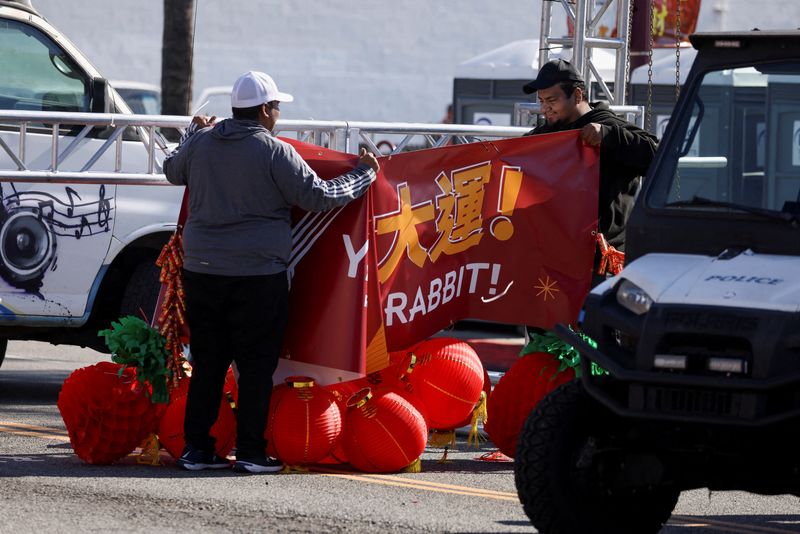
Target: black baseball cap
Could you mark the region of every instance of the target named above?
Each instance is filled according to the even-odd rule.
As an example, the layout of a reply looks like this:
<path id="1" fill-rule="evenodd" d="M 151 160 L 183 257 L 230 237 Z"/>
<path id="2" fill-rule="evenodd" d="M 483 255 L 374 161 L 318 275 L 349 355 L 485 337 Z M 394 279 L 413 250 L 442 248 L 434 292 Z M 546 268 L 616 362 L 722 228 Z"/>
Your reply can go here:
<path id="1" fill-rule="evenodd" d="M 583 78 L 570 62 L 560 59 L 555 59 L 546 63 L 539 71 L 536 79 L 523 86 L 524 93 L 531 94 L 541 89 L 545 89 L 566 81 L 573 81 L 584 82 Z"/>

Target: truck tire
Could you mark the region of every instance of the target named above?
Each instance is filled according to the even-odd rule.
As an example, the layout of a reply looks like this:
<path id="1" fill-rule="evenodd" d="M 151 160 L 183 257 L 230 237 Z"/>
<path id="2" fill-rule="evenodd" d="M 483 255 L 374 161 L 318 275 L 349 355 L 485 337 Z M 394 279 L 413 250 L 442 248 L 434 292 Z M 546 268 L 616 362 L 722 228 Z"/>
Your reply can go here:
<path id="1" fill-rule="evenodd" d="M 8 343 L 8 339 L 2 338 L 0 338 L 0 366 L 2 366 L 7 350 Z"/>
<path id="2" fill-rule="evenodd" d="M 120 317 L 131 315 L 144 319 L 149 323 L 153 318 L 160 286 L 159 278 L 160 270 L 155 264 L 155 258 L 140 261 L 134 268 L 124 291 L 120 306 Z"/>
<path id="3" fill-rule="evenodd" d="M 670 516 L 680 494 L 677 488 L 660 486 L 621 491 L 597 487 L 602 486 L 601 471 L 591 452 L 603 435 L 613 424 L 614 415 L 589 397 L 580 381 L 573 381 L 559 387 L 541 401 L 527 419 L 519 439 L 515 464 L 515 482 L 520 500 L 527 515 L 535 527 L 544 534 L 603 533 L 657 533 Z"/>

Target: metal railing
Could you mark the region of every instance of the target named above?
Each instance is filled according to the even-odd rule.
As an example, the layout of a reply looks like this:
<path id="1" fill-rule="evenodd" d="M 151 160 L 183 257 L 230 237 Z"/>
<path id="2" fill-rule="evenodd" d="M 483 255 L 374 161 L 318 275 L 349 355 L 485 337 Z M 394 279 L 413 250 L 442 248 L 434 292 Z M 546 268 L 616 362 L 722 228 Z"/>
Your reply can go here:
<path id="1" fill-rule="evenodd" d="M 174 145 L 168 145 L 158 131 L 162 128 L 174 128 L 183 133 L 192 117 L 24 111 L 0 110 L 0 156 L 5 153 L 15 168 L 0 168 L 0 181 L 62 183 L 169 185 L 161 172 L 164 159 Z M 281 120 L 274 131 L 278 135 L 289 135 L 299 140 L 354 154 L 363 146 L 377 154 L 381 152 L 373 137 L 382 134 L 404 136 L 391 150 L 392 155 L 411 148 L 441 147 L 451 142 L 461 143 L 521 136 L 527 128 L 440 124 L 291 120 Z M 123 161 L 123 143 L 137 143 L 123 139 L 127 130 L 134 131 L 146 157 L 145 172 L 130 172 L 130 166 L 141 167 L 142 157 L 137 155 L 134 162 Z M 50 136 L 50 152 L 46 165 L 28 162 L 31 135 Z M 113 166 L 100 164 L 102 157 L 113 149 Z M 86 150 L 94 130 L 98 146 Z M 6 140 L 16 134 L 18 138 L 17 147 L 12 148 Z M 68 161 L 75 170 L 61 170 Z"/>
<path id="2" fill-rule="evenodd" d="M 536 125 L 532 121 L 534 117 L 541 115 L 541 105 L 537 103 L 522 102 L 524 103 L 514 103 L 513 119 L 515 124 L 522 125 L 529 125 L 528 130 Z M 644 111 L 646 109 L 642 106 L 624 106 L 610 105 L 609 109 L 629 122 L 643 128 L 644 126 Z"/>

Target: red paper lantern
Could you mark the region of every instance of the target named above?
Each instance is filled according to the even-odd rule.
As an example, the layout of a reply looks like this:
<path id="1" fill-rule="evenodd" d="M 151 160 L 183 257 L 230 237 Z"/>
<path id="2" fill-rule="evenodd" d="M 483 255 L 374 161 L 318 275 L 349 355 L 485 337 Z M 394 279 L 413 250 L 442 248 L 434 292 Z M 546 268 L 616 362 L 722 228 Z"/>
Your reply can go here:
<path id="1" fill-rule="evenodd" d="M 344 449 L 350 464 L 357 469 L 367 472 L 392 472 L 400 470 L 417 460 L 425 448 L 428 431 L 423 417 L 411 404 L 395 393 L 388 393 L 374 398 L 369 388 L 365 388 L 349 399 L 345 426 L 346 430 L 342 437 Z"/>
<path id="2" fill-rule="evenodd" d="M 170 392 L 170 401 L 158 429 L 158 437 L 161 444 L 173 458 L 179 458 L 185 446 L 184 431 L 184 422 L 190 377 L 185 377 L 180 380 L 179 385 Z M 211 429 L 210 434 L 215 440 L 216 453 L 220 456 L 226 457 L 235 445 L 236 435 L 236 417 L 227 398 L 223 397 L 221 401 L 217 420 Z"/>
<path id="3" fill-rule="evenodd" d="M 62 386 L 57 403 L 69 435 L 72 448 L 78 457 L 89 464 L 110 464 L 128 455 L 150 434 L 156 430 L 164 405 L 152 404 L 144 389 L 136 382 L 134 369 L 109 362 L 101 362 L 95 365 L 78 369 L 69 375 Z"/>
<path id="4" fill-rule="evenodd" d="M 420 396 L 416 394 L 410 378 L 417 364 L 417 356 L 409 352 L 404 354 L 400 357 L 392 360 L 393 364 L 383 371 L 384 378 L 377 386 L 373 387 L 373 395 L 378 396 L 390 392 L 398 394 L 411 404 L 425 419 L 426 425 L 430 426 L 427 409 L 423 400 Z"/>
<path id="5" fill-rule="evenodd" d="M 324 388 L 333 394 L 342 413 L 343 423 L 343 434 L 346 422 L 347 401 L 352 395 L 364 388 L 370 388 L 374 397 L 380 396 L 390 392 L 398 394 L 413 405 L 423 417 L 427 425 L 426 409 L 424 403 L 420 397 L 414 393 L 409 377 L 416 363 L 416 357 L 408 351 L 390 353 L 390 365 L 386 368 L 357 379 L 324 386 Z M 347 457 L 340 440 L 332 452 L 330 457 L 323 459 L 319 463 L 347 463 Z"/>
<path id="6" fill-rule="evenodd" d="M 439 430 L 451 430 L 471 414 L 472 409 L 479 400 L 483 385 L 484 370 L 481 361 L 472 347 L 463 341 L 449 338 L 435 338 L 421 343 L 410 349 L 417 358 L 416 366 L 410 376 L 410 382 L 416 395 L 420 397 L 427 411 L 427 419 L 431 428 Z"/>
<path id="7" fill-rule="evenodd" d="M 290 465 L 305 465 L 318 462 L 330 454 L 340 437 L 342 426 L 341 412 L 332 393 L 315 384 L 314 380 L 308 377 L 296 376 L 285 379 L 285 387 L 274 387 L 270 405 L 270 413 L 265 435 L 270 453 Z"/>
<path id="8" fill-rule="evenodd" d="M 568 368 L 562 372 L 558 372 L 560 362 L 556 357 L 548 353 L 541 352 L 526 355 L 516 361 L 495 386 L 491 396 L 491 407 L 484 429 L 494 444 L 506 455 L 513 458 L 515 455 L 518 436 L 529 414 L 542 398 L 560 385 L 573 379 L 575 375 L 573 369 Z"/>

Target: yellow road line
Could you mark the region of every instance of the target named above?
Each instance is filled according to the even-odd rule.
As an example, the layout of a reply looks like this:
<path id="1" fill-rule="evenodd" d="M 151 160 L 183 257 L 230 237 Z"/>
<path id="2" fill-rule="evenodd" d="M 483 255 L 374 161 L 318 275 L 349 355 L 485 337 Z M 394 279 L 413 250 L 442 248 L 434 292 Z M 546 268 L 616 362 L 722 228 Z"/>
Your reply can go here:
<path id="1" fill-rule="evenodd" d="M 380 474 L 355 473 L 348 471 L 315 467 L 312 471 L 328 474 L 338 474 L 363 477 L 369 479 L 378 479 L 414 485 L 438 488 L 443 488 L 455 490 L 460 492 L 475 493 L 482 495 L 491 495 L 509 498 L 518 501 L 517 493 L 507 492 L 447 484 L 429 481 L 396 476 Z"/>
<path id="2" fill-rule="evenodd" d="M 734 523 L 733 522 L 699 516 L 673 516 L 669 521 L 684 526 L 688 526 L 717 527 L 722 529 L 726 532 L 733 532 L 751 534 L 757 533 L 774 534 L 785 534 L 793 532 L 797 532 L 796 529 L 788 530 L 766 525 L 753 525 Z"/>
<path id="3" fill-rule="evenodd" d="M 513 492 L 506 492 L 477 488 L 472 488 L 429 481 L 425 480 L 409 479 L 402 477 L 396 477 L 385 475 L 370 475 L 382 479 L 402 481 L 410 481 L 416 484 L 424 486 L 439 487 L 461 490 L 470 490 L 478 492 L 482 494 L 492 494 L 498 496 L 511 498 L 517 501 L 519 500 L 517 494 Z"/>
<path id="4" fill-rule="evenodd" d="M 489 493 L 484 493 L 480 490 L 476 488 L 470 488 L 464 487 L 465 492 L 445 487 L 426 486 L 415 484 L 411 481 L 408 483 L 399 482 L 361 475 L 330 473 L 319 472 L 320 475 L 376 484 L 383 485 L 408 488 L 412 489 L 453 494 L 514 502 L 519 503 L 518 497 L 511 497 Z"/>
<path id="5" fill-rule="evenodd" d="M 63 430 L 39 426 L 30 425 L 5 421 L 0 421 L 0 432 L 23 436 L 35 437 L 63 441 L 70 441 L 67 433 Z"/>

